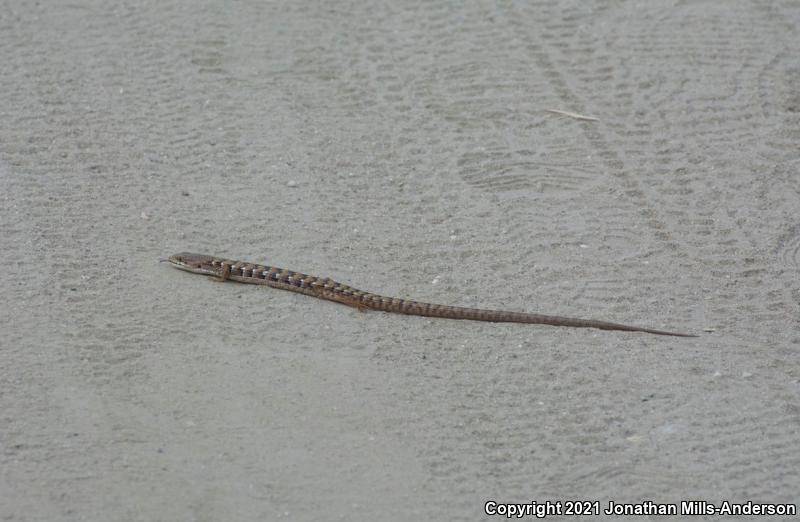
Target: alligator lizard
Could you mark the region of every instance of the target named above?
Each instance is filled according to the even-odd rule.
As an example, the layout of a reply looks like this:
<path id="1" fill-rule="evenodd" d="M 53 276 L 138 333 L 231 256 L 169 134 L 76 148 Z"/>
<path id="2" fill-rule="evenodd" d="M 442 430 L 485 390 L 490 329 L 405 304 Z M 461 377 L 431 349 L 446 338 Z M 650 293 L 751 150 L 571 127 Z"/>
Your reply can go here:
<path id="1" fill-rule="evenodd" d="M 572 327 L 583 327 L 685 337 L 698 337 L 694 335 L 670 332 L 600 321 L 527 313 L 470 308 L 434 304 L 377 295 L 353 288 L 328 278 L 321 278 L 281 268 L 193 253 L 180 253 L 171 256 L 166 260 L 175 267 L 190 272 L 212 276 L 220 281 L 230 280 L 243 283 L 264 285 L 341 303 L 362 310 L 374 310 L 411 315 L 492 322 L 510 322 Z"/>

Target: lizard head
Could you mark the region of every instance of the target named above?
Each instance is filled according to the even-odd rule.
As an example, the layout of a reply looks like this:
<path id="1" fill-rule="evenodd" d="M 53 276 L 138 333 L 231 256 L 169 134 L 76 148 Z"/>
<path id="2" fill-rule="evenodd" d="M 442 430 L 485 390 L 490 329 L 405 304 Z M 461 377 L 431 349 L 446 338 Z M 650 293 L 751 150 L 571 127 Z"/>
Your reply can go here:
<path id="1" fill-rule="evenodd" d="M 211 275 L 216 274 L 217 270 L 211 262 L 216 258 L 208 255 L 184 252 L 182 252 L 170 256 L 167 260 L 171 265 L 179 269 L 191 272 Z"/>

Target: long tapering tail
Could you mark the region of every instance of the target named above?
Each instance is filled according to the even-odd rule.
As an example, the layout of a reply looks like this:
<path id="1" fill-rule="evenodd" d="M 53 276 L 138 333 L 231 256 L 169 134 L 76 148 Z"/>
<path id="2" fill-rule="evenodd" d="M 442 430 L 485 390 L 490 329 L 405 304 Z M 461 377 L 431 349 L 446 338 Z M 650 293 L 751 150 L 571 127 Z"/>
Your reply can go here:
<path id="1" fill-rule="evenodd" d="M 697 337 L 697 335 L 664 331 L 621 324 L 603 321 L 518 312 L 502 311 L 442 305 L 378 296 L 362 301 L 366 308 L 389 312 L 431 317 L 492 322 L 508 322 L 573 327 L 597 328 L 598 329 L 649 333 L 659 335 L 685 337 Z"/>

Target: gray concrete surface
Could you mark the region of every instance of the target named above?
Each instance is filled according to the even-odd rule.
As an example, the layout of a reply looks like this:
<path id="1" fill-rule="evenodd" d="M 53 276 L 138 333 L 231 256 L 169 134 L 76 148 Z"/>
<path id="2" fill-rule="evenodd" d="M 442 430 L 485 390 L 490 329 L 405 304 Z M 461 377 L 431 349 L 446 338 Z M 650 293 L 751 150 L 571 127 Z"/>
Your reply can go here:
<path id="1" fill-rule="evenodd" d="M 533 500 L 798 502 L 800 456 L 800 2 L 440 2 L 82 1 L 70 2 L 3 2 L 0 11 L 0 288 L 0 520 L 479 520 L 486 500 L 528 502 Z M 367 313 L 285 292 L 235 284 L 217 284 L 156 262 L 180 250 L 208 252 L 326 275 L 375 292 L 444 303 L 570 315 L 701 333 L 697 340 L 538 326 L 462 322 Z M 599 119 L 586 122 L 546 110 L 570 111 Z"/>

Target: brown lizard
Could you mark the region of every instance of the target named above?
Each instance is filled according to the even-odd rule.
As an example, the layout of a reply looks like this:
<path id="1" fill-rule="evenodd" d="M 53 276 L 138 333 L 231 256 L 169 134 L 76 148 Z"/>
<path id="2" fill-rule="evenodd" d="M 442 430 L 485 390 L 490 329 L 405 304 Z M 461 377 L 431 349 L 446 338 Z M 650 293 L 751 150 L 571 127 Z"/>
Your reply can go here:
<path id="1" fill-rule="evenodd" d="M 178 253 L 165 260 L 181 270 L 212 276 L 220 281 L 230 280 L 243 283 L 264 285 L 341 303 L 362 310 L 374 310 L 411 315 L 494 322 L 511 322 L 573 327 L 584 327 L 685 337 L 698 337 L 695 335 L 663 331 L 608 322 L 528 313 L 470 308 L 434 304 L 378 295 L 356 289 L 328 278 L 321 278 L 281 268 L 193 253 Z"/>

